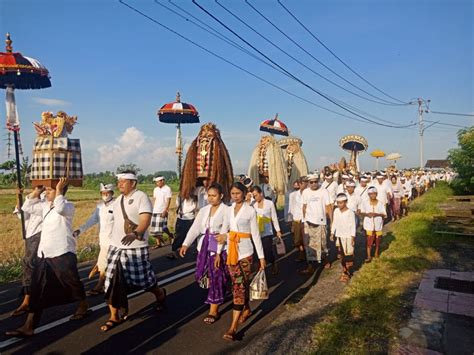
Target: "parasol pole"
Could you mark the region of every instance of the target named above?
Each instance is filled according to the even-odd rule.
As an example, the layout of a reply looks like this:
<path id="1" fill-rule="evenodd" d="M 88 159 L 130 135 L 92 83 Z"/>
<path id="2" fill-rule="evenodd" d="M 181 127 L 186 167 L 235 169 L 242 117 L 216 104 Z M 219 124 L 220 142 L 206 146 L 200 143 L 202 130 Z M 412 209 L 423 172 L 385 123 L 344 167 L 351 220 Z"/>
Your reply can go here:
<path id="1" fill-rule="evenodd" d="M 181 178 L 182 160 L 182 142 L 181 129 L 181 125 L 179 122 L 177 125 L 176 150 L 177 155 L 178 154 L 177 176 L 179 180 Z"/>
<path id="2" fill-rule="evenodd" d="M 23 239 L 26 239 L 26 234 L 24 213 L 22 212 L 23 198 L 21 191 L 23 187 L 21 180 L 21 168 L 19 146 L 19 140 L 18 133 L 20 128 L 19 123 L 15 99 L 14 92 L 14 87 L 8 84 L 6 92 L 7 123 L 7 128 L 14 133 L 14 142 L 15 154 L 17 185 L 18 189 L 17 196 L 19 207 L 19 211 L 21 219 L 22 235 Z"/>
<path id="3" fill-rule="evenodd" d="M 379 169 L 379 157 L 376 157 L 376 171 L 380 170 Z"/>

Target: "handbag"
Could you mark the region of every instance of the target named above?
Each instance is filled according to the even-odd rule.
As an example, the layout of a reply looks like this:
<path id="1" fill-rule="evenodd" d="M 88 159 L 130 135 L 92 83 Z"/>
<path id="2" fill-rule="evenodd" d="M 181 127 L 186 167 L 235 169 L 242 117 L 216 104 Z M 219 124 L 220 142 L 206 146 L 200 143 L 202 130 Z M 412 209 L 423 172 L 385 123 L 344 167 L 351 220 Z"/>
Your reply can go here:
<path id="1" fill-rule="evenodd" d="M 277 255 L 282 256 L 286 254 L 286 248 L 285 244 L 282 239 L 278 238 L 276 245 L 276 247 Z"/>
<path id="2" fill-rule="evenodd" d="M 210 281 L 207 270 L 204 275 L 200 278 L 198 282 L 199 286 L 200 287 L 204 289 L 209 289 L 210 285 Z"/>
<path id="3" fill-rule="evenodd" d="M 126 213 L 124 205 L 124 196 L 122 196 L 121 203 L 121 207 L 122 213 L 124 220 L 124 228 L 125 234 L 129 234 L 134 232 L 137 229 L 138 225 L 131 221 Z"/>
<path id="4" fill-rule="evenodd" d="M 267 284 L 265 272 L 264 270 L 260 270 L 255 276 L 250 285 L 250 300 L 264 300 L 269 298 L 268 286 Z"/>

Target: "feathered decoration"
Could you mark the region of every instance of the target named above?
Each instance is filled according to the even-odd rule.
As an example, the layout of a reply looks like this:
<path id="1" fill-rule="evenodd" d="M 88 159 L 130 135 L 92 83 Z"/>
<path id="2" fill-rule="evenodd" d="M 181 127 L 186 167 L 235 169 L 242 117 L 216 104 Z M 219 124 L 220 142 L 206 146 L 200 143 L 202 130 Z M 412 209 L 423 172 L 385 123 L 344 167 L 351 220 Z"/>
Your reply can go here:
<path id="1" fill-rule="evenodd" d="M 228 151 L 220 135 L 219 129 L 212 123 L 207 123 L 202 126 L 198 135 L 191 144 L 187 152 L 180 183 L 180 195 L 185 199 L 190 198 L 200 178 L 208 178 L 211 184 L 215 182 L 221 184 L 224 190 L 224 202 L 230 201 L 230 189 L 233 182 L 233 169 Z"/>
<path id="2" fill-rule="evenodd" d="M 248 171 L 248 176 L 256 183 L 261 182 L 261 177 L 265 176 L 268 177 L 270 186 L 279 194 L 285 194 L 287 190 L 287 185 L 288 179 L 285 161 L 282 150 L 273 136 L 262 136 L 259 143 L 253 151 Z"/>

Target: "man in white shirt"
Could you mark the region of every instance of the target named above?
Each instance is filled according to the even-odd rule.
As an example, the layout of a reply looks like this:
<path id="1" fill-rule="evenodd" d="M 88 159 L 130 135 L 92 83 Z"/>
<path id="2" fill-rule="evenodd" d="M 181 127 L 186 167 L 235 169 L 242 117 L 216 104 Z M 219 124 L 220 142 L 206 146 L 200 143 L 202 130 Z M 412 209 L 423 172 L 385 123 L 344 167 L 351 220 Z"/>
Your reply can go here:
<path id="1" fill-rule="evenodd" d="M 276 195 L 275 191 L 271 185 L 269 184 L 269 180 L 268 176 L 264 176 L 260 179 L 263 181 L 260 186 L 261 189 L 264 195 L 264 198 L 269 200 L 275 203 L 276 199 Z"/>
<path id="2" fill-rule="evenodd" d="M 341 193 L 345 193 L 346 192 L 345 185 L 346 183 L 349 179 L 349 175 L 347 174 L 342 174 L 341 177 L 342 181 L 341 184 L 338 185 L 337 190 L 337 194 Z"/>
<path id="3" fill-rule="evenodd" d="M 356 215 L 360 206 L 361 200 L 360 196 L 355 193 L 356 185 L 354 181 L 351 180 L 346 183 L 346 192 L 345 194 L 347 198 L 346 204 L 348 208 L 354 212 Z"/>
<path id="4" fill-rule="evenodd" d="M 293 237 L 294 247 L 299 250 L 300 255 L 296 261 L 305 261 L 305 254 L 303 238 L 303 209 L 302 196 L 303 190 L 301 190 L 301 178 L 300 180 L 295 181 L 293 185 L 294 191 L 290 193 L 289 198 L 289 204 L 287 222 L 291 224 L 291 230 Z"/>
<path id="5" fill-rule="evenodd" d="M 34 334 L 34 327 L 38 325 L 43 310 L 49 307 L 79 301 L 79 305 L 71 320 L 81 320 L 88 314 L 88 306 L 84 289 L 77 270 L 76 241 L 73 236 L 72 223 L 75 210 L 73 204 L 67 201 L 65 197 L 68 182 L 66 178 L 61 178 L 57 184 L 56 188 L 46 187 L 46 201 L 40 202 L 40 192 L 37 188 L 28 196 L 22 209 L 31 215 L 43 216 L 42 233 L 38 249 L 38 254 L 39 259 L 35 266 L 31 283 L 31 292 L 28 316 L 23 326 L 13 331 L 7 331 L 6 336 L 29 337 Z"/>
<path id="6" fill-rule="evenodd" d="M 207 178 L 203 178 L 198 180 L 203 184 L 196 187 L 197 205 L 197 210 L 199 210 L 206 206 L 208 204 L 207 195 L 207 190 L 209 186 L 210 180 Z"/>
<path id="7" fill-rule="evenodd" d="M 178 251 L 185 239 L 189 230 L 193 224 L 197 211 L 197 206 L 198 202 L 197 197 L 198 196 L 192 195 L 186 199 L 180 196 L 176 197 L 177 215 L 175 226 L 175 230 L 174 239 L 172 245 L 172 249 L 171 253 L 167 255 L 167 259 L 174 260 L 178 259 Z"/>
<path id="8" fill-rule="evenodd" d="M 307 269 L 303 270 L 301 274 L 312 274 L 315 270 L 314 263 L 321 263 L 323 259 L 326 259 L 328 253 L 327 240 L 327 218 L 332 222 L 332 206 L 333 202 L 327 190 L 319 188 L 319 178 L 316 174 L 308 176 L 309 186 L 303 193 L 303 211 L 304 227 L 305 231 L 308 235 L 308 245 L 305 246 L 308 265 Z"/>
<path id="9" fill-rule="evenodd" d="M 333 200 L 335 200 L 337 192 L 338 187 L 337 183 L 334 179 L 333 175 L 331 172 L 327 172 L 324 176 L 325 181 L 322 184 L 321 188 L 325 189 L 329 192 L 330 196 Z"/>
<path id="10" fill-rule="evenodd" d="M 31 279 L 32 279 L 34 268 L 37 262 L 37 252 L 41 236 L 42 224 L 42 216 L 36 215 L 31 215 L 22 209 L 25 223 L 25 254 L 22 260 L 23 273 L 22 282 L 24 298 L 20 306 L 16 310 L 11 313 L 11 316 L 19 316 L 27 313 L 29 307 Z M 18 199 L 16 207 L 13 213 L 17 215 L 21 221 L 21 213 L 19 207 L 19 201 Z M 35 190 L 38 190 L 41 195 L 45 189 L 42 187 L 36 187 Z M 17 197 L 23 194 L 23 190 L 18 190 Z"/>
<path id="11" fill-rule="evenodd" d="M 113 214 L 109 212 L 110 208 L 114 201 L 113 197 L 115 186 L 112 184 L 107 184 L 105 185 L 101 183 L 100 186 L 101 202 L 98 203 L 94 211 L 88 220 L 74 232 L 74 237 L 78 238 L 80 234 L 85 232 L 89 229 L 98 224 L 99 226 L 99 245 L 100 249 L 97 263 L 92 270 L 89 276 L 91 279 L 97 270 L 99 273 L 99 280 L 94 288 L 86 292 L 86 296 L 95 296 L 104 293 L 105 274 L 107 263 L 107 255 L 110 242 L 113 224 Z"/>
<path id="12" fill-rule="evenodd" d="M 333 222 L 331 226 L 331 242 L 337 237 L 336 245 L 341 256 L 341 263 L 343 270 L 340 280 L 342 282 L 347 282 L 352 276 L 352 269 L 354 257 L 353 258 L 354 252 L 356 229 L 356 224 L 355 213 L 347 205 L 348 197 L 343 193 L 337 195 L 336 200 L 337 207 L 334 211 Z M 349 188 L 349 182 L 345 185 Z"/>
<path id="13" fill-rule="evenodd" d="M 111 241 L 107 257 L 108 261 L 105 284 L 105 296 L 110 312 L 109 320 L 101 327 L 101 331 L 106 332 L 120 324 L 128 315 L 128 306 L 127 293 L 133 289 L 143 289 L 154 294 L 158 312 L 163 309 L 166 296 L 166 291 L 158 286 L 149 258 L 148 245 L 148 228 L 150 224 L 152 212 L 152 205 L 150 200 L 144 192 L 137 190 L 137 178 L 134 171 L 126 171 L 117 175 L 118 181 L 118 188 L 121 194 L 110 207 L 113 214 L 114 222 L 111 237 Z"/>
<path id="14" fill-rule="evenodd" d="M 360 185 L 355 188 L 355 192 L 359 197 L 361 201 L 365 199 L 368 199 L 368 196 L 367 191 L 369 187 L 368 185 L 368 181 L 367 177 L 363 176 L 362 176 L 360 180 Z"/>
<path id="15" fill-rule="evenodd" d="M 384 175 L 381 173 L 376 176 L 376 180 L 374 181 L 373 186 L 377 188 L 376 189 L 378 193 L 377 198 L 385 207 L 387 215 L 386 219 L 390 220 L 390 216 L 388 214 L 389 208 L 389 203 L 391 196 L 386 184 L 385 181 Z"/>
<path id="16" fill-rule="evenodd" d="M 171 202 L 172 195 L 172 191 L 170 187 L 166 183 L 164 176 L 159 176 L 154 179 L 156 186 L 153 192 L 153 198 L 154 202 L 153 211 L 150 228 L 150 235 L 156 238 L 156 244 L 155 248 L 161 247 L 163 233 L 166 233 L 169 237 L 171 242 L 173 238 L 173 234 L 169 231 L 167 223 L 168 221 L 168 215 Z"/>

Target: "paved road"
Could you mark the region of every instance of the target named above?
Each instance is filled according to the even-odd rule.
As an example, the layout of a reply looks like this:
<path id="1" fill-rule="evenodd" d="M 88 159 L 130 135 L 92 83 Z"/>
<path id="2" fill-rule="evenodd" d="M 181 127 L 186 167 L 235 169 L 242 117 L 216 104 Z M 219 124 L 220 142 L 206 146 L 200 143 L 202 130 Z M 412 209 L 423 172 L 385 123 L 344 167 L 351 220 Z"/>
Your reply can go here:
<path id="1" fill-rule="evenodd" d="M 212 326 L 206 325 L 201 321 L 207 313 L 207 306 L 203 303 L 206 297 L 206 290 L 201 290 L 194 281 L 193 269 L 196 253 L 189 253 L 184 260 L 170 261 L 165 256 L 169 251 L 169 246 L 151 252 L 152 263 L 161 283 L 166 286 L 168 293 L 168 308 L 158 315 L 153 311 L 153 295 L 142 293 L 131 297 L 130 304 L 131 317 L 128 321 L 105 334 L 100 332 L 99 328 L 108 318 L 108 312 L 104 305 L 102 296 L 90 298 L 90 304 L 94 312 L 82 321 L 68 321 L 68 317 L 74 312 L 74 305 L 55 307 L 45 311 L 38 334 L 28 340 L 9 339 L 3 335 L 7 329 L 13 329 L 21 324 L 25 318 L 10 318 L 9 314 L 18 304 L 17 298 L 20 287 L 17 282 L 0 287 L 0 352 L 4 354 L 51 353 L 58 354 L 85 353 L 89 354 L 113 352 L 152 353 L 220 353 L 237 351 L 259 337 L 276 317 L 285 309 L 284 304 L 298 300 L 310 285 L 311 279 L 297 275 L 296 269 L 303 267 L 294 261 L 296 257 L 294 252 L 289 253 L 279 260 L 280 270 L 279 275 L 273 276 L 267 271 L 268 281 L 271 294 L 270 299 L 263 302 L 251 302 L 255 313 L 240 331 L 240 341 L 229 343 L 222 340 L 222 335 L 230 324 L 231 314 L 231 304 L 230 299 L 221 307 L 222 318 Z M 86 279 L 91 264 L 84 264 L 79 270 L 87 289 L 92 287 L 95 282 Z M 286 239 L 287 250 L 291 248 L 291 238 L 287 235 Z"/>

